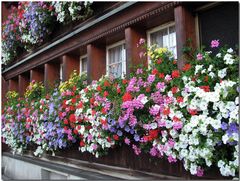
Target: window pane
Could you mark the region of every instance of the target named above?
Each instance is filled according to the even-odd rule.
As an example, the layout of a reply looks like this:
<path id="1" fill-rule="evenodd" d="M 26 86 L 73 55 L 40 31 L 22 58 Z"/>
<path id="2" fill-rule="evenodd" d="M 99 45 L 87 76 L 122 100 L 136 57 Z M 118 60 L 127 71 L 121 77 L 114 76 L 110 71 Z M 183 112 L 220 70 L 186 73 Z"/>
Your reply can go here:
<path id="1" fill-rule="evenodd" d="M 167 29 L 163 29 L 153 33 L 151 33 L 150 37 L 151 45 L 156 44 L 160 47 L 166 47 L 168 44 L 168 36 L 167 38 L 168 34 Z"/>
<path id="2" fill-rule="evenodd" d="M 125 59 L 127 59 L 123 56 L 125 56 L 125 50 L 124 45 L 121 45 L 114 47 L 108 50 L 108 56 L 109 58 L 108 63 L 108 67 L 109 75 L 111 75 L 115 77 L 120 77 L 122 74 L 122 63 L 125 63 Z"/>
<path id="3" fill-rule="evenodd" d="M 84 72 L 87 72 L 87 57 L 83 58 L 82 59 L 82 70 L 80 71 Z"/>

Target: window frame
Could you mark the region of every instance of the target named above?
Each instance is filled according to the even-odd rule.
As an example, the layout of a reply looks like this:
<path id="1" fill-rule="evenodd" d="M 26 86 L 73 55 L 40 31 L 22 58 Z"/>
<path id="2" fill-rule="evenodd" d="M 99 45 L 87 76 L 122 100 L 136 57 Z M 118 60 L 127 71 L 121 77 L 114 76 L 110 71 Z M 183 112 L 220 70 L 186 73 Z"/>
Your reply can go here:
<path id="1" fill-rule="evenodd" d="M 113 44 L 106 46 L 106 75 L 109 76 L 109 58 L 110 60 L 109 55 L 109 50 L 113 48 L 117 47 L 121 45 L 122 47 L 122 51 L 123 49 L 124 45 L 125 47 L 125 51 L 120 52 L 122 53 L 122 57 L 124 57 L 124 59 L 125 60 L 121 61 L 122 65 L 122 70 L 121 75 L 122 79 L 126 73 L 126 41 L 124 40 L 120 40 L 122 41 L 119 41 Z M 111 65 L 118 64 L 121 62 L 117 62 L 110 64 Z"/>
<path id="2" fill-rule="evenodd" d="M 168 36 L 169 34 L 169 27 L 174 26 L 177 24 L 173 21 L 170 22 L 166 23 L 155 27 L 148 30 L 147 31 L 147 46 L 149 47 L 151 44 L 151 37 L 150 39 L 151 34 L 152 34 L 159 31 L 167 28 Z M 148 57 L 148 65 L 150 64 L 150 60 Z M 169 37 L 168 39 L 168 46 L 169 44 Z M 176 42 L 176 49 L 177 47 L 177 40 Z M 176 30 L 175 28 L 175 32 L 176 34 Z M 177 57 L 176 58 L 177 60 Z"/>
<path id="3" fill-rule="evenodd" d="M 87 58 L 87 54 L 83 54 L 85 55 L 80 56 L 79 70 L 79 74 L 81 75 L 85 72 L 82 72 L 83 60 L 85 58 Z M 87 69 L 85 73 L 87 74 Z M 87 59 L 87 61 L 88 61 L 88 60 Z"/>

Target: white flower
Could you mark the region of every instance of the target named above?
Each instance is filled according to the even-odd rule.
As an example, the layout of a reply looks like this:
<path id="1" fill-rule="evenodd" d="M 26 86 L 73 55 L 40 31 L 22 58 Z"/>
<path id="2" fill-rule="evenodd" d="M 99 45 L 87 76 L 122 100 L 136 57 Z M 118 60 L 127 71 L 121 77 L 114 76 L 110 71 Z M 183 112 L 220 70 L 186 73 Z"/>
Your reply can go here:
<path id="1" fill-rule="evenodd" d="M 226 64 L 233 64 L 234 60 L 232 57 L 232 55 L 227 53 L 224 57 L 225 63 Z"/>
<path id="2" fill-rule="evenodd" d="M 192 175 L 196 175 L 197 173 L 197 165 L 192 163 L 190 166 L 190 171 Z"/>
<path id="3" fill-rule="evenodd" d="M 221 79 L 225 77 L 227 74 L 227 68 L 225 68 L 223 69 L 218 71 L 218 77 L 222 78 Z"/>
<path id="4" fill-rule="evenodd" d="M 226 51 L 229 53 L 233 53 L 233 49 L 231 48 L 230 48 Z"/>
<path id="5" fill-rule="evenodd" d="M 216 55 L 217 58 L 221 58 L 221 53 L 219 53 L 217 54 Z"/>

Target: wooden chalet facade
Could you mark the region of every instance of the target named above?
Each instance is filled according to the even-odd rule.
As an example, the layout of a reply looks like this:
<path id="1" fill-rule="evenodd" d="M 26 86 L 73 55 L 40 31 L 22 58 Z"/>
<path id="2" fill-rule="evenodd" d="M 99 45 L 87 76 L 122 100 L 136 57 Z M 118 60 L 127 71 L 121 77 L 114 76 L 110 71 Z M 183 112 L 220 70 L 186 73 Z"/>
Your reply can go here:
<path id="1" fill-rule="evenodd" d="M 52 39 L 40 47 L 36 48 L 30 53 L 23 55 L 6 67 L 2 68 L 2 98 L 3 104 L 5 95 L 8 90 L 13 90 L 17 91 L 22 95 L 31 80 L 44 81 L 45 88 L 51 86 L 53 82 L 60 79 L 64 81 L 68 79 L 72 71 L 76 70 L 80 73 L 87 72 L 88 81 L 97 80 L 103 75 L 108 74 L 110 70 L 115 72 L 118 76 L 126 73 L 128 76 L 131 71 L 130 65 L 139 65 L 139 50 L 136 46 L 140 38 L 146 38 L 148 45 L 152 42 L 159 41 L 166 44 L 175 54 L 179 68 L 183 67 L 184 61 L 182 50 L 189 37 L 192 41 L 192 46 L 197 47 L 210 44 L 212 39 L 219 39 L 222 43 L 232 46 L 238 45 L 238 21 L 238 8 L 239 4 L 235 2 L 174 2 L 93 2 L 94 14 L 85 21 L 71 24 L 66 26 L 60 27 L 58 31 L 53 34 Z M 66 157 L 63 159 L 78 159 L 87 161 L 128 168 L 161 174 L 184 178 L 196 178 L 185 171 L 181 163 L 169 164 L 167 160 L 157 159 L 149 161 L 148 157 L 144 154 L 140 157 L 135 156 L 133 152 L 124 146 L 121 150 L 114 150 L 110 151 L 108 156 L 100 158 L 95 158 L 87 153 L 81 154 L 77 149 L 73 150 L 65 150 L 57 155 L 57 160 Z M 114 56 L 118 50 L 122 54 L 121 69 L 117 70 L 111 68 L 111 64 L 114 64 Z M 219 173 L 210 171 L 205 178 L 222 178 Z M 7 4 L 2 3 L 2 18 L 7 15 Z"/>

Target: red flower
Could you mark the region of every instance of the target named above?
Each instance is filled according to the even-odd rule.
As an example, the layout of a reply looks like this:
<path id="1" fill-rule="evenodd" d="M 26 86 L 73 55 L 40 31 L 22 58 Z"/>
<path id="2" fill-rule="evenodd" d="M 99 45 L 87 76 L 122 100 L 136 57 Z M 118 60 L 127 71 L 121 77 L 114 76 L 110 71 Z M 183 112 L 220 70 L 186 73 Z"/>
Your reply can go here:
<path id="1" fill-rule="evenodd" d="M 174 59 L 173 64 L 177 64 L 177 61 L 175 60 Z"/>
<path id="2" fill-rule="evenodd" d="M 188 112 L 192 115 L 196 115 L 197 114 L 197 110 L 195 109 L 188 109 Z"/>
<path id="3" fill-rule="evenodd" d="M 107 137 L 107 141 L 110 143 L 111 142 L 111 138 L 109 137 Z"/>
<path id="4" fill-rule="evenodd" d="M 210 91 L 210 87 L 208 86 L 200 86 L 199 88 L 203 89 L 205 92 L 209 92 Z"/>
<path id="5" fill-rule="evenodd" d="M 122 82 L 124 84 L 126 84 L 128 81 L 125 79 L 123 79 Z"/>
<path id="6" fill-rule="evenodd" d="M 75 128 L 78 130 L 82 129 L 81 128 L 81 126 L 79 125 Z"/>
<path id="7" fill-rule="evenodd" d="M 100 120 L 103 125 L 106 125 L 107 123 L 108 122 L 104 119 L 102 119 Z"/>
<path id="8" fill-rule="evenodd" d="M 153 76 L 154 75 L 158 74 L 158 71 L 155 67 L 152 71 Z"/>
<path id="9" fill-rule="evenodd" d="M 151 88 L 149 87 L 148 88 L 147 86 L 146 91 L 148 94 L 151 90 Z"/>
<path id="10" fill-rule="evenodd" d="M 156 130 L 151 130 L 149 131 L 149 135 L 151 139 L 152 140 L 158 137 L 159 130 L 158 132 L 157 128 Z"/>
<path id="11" fill-rule="evenodd" d="M 68 120 L 66 119 L 64 119 L 64 124 L 68 124 Z"/>
<path id="12" fill-rule="evenodd" d="M 159 73 L 159 78 L 164 78 L 165 77 L 164 73 Z"/>
<path id="13" fill-rule="evenodd" d="M 188 71 L 191 67 L 191 65 L 189 64 L 185 64 L 182 70 L 184 71 Z"/>
<path id="14" fill-rule="evenodd" d="M 68 127 L 66 126 L 64 126 L 64 130 L 68 130 Z"/>
<path id="15" fill-rule="evenodd" d="M 107 91 L 104 91 L 104 97 L 107 97 L 109 94 Z"/>
<path id="16" fill-rule="evenodd" d="M 114 136 L 113 134 L 113 139 L 117 141 L 118 139 L 119 141 L 119 136 L 115 134 Z"/>
<path id="17" fill-rule="evenodd" d="M 107 114 L 106 110 L 104 109 L 106 108 L 102 108 L 101 112 L 104 114 Z"/>
<path id="18" fill-rule="evenodd" d="M 97 89 L 99 92 L 102 91 L 101 87 L 99 86 L 98 85 Z"/>
<path id="19" fill-rule="evenodd" d="M 157 62 L 157 64 L 161 64 L 162 63 L 162 59 L 158 59 Z"/>
<path id="20" fill-rule="evenodd" d="M 172 78 L 176 78 L 180 77 L 180 73 L 179 70 L 175 70 L 173 71 L 172 72 Z"/>
<path id="21" fill-rule="evenodd" d="M 82 139 L 80 142 L 80 147 L 84 147 L 85 145 L 85 143 Z"/>
<path id="22" fill-rule="evenodd" d="M 92 110 L 92 114 L 93 116 L 97 113 L 96 112 L 95 110 Z"/>
<path id="23" fill-rule="evenodd" d="M 164 116 L 165 115 L 169 115 L 170 113 L 170 108 L 165 108 L 163 111 Z"/>
<path id="24" fill-rule="evenodd" d="M 76 103 L 76 99 L 74 98 L 72 98 L 71 101 L 74 105 Z"/>
<path id="25" fill-rule="evenodd" d="M 121 89 L 119 88 L 117 88 L 117 92 L 118 94 L 121 93 Z"/>
<path id="26" fill-rule="evenodd" d="M 75 90 L 77 89 L 75 85 L 73 87 L 73 91 L 77 91 Z"/>
<path id="27" fill-rule="evenodd" d="M 178 92 L 178 87 L 174 86 L 176 87 L 172 87 L 171 92 L 172 90 L 173 95 L 174 94 Z"/>
<path id="28" fill-rule="evenodd" d="M 178 103 L 182 103 L 183 101 L 183 97 L 179 97 L 181 96 L 177 97 L 177 101 Z"/>
<path id="29" fill-rule="evenodd" d="M 174 122 L 179 122 L 180 120 L 178 117 L 174 116 L 173 119 Z"/>
<path id="30" fill-rule="evenodd" d="M 122 98 L 123 102 L 130 101 L 132 100 L 132 97 L 130 93 L 126 92 L 123 96 Z"/>
<path id="31" fill-rule="evenodd" d="M 78 102 L 80 103 L 77 105 L 77 108 L 82 108 L 83 107 L 83 103 L 82 102 Z"/>
<path id="32" fill-rule="evenodd" d="M 72 122 L 72 123 L 76 122 L 76 118 L 74 114 L 71 114 L 69 118 L 70 122 Z"/>
<path id="33" fill-rule="evenodd" d="M 104 82 L 104 86 L 106 87 L 110 86 L 110 84 L 106 79 Z"/>
<path id="34" fill-rule="evenodd" d="M 75 128 L 73 131 L 75 135 L 78 135 L 78 132 Z"/>
<path id="35" fill-rule="evenodd" d="M 95 101 L 95 100 L 92 96 L 92 98 L 90 98 L 90 102 L 92 105 Z"/>

